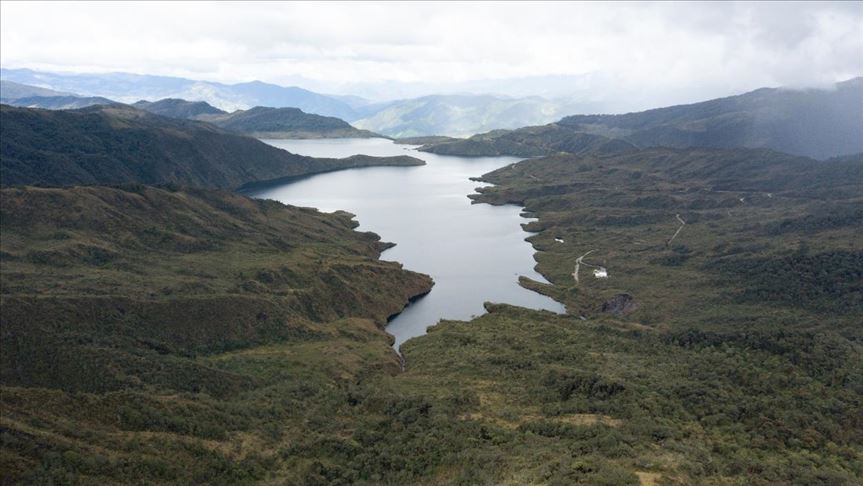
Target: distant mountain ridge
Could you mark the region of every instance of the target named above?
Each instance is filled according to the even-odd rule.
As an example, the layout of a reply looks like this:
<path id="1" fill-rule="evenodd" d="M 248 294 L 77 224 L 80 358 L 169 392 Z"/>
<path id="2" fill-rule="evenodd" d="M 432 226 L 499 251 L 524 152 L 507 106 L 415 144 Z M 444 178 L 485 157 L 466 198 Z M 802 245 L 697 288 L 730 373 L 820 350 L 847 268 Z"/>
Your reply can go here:
<path id="1" fill-rule="evenodd" d="M 4 79 L 0 79 L 0 100 L 8 100 L 32 97 L 68 96 L 72 93 L 61 92 L 50 89 L 9 81 Z"/>
<path id="2" fill-rule="evenodd" d="M 20 108 L 2 105 L 0 109 L 0 183 L 4 186 L 32 184 L 61 185 L 142 183 L 147 184 L 165 184 L 209 188 L 236 188 L 252 183 L 288 178 L 347 168 L 381 165 L 423 165 L 423 161 L 409 156 L 387 157 L 354 156 L 343 159 L 314 158 L 292 154 L 249 137 L 236 134 L 203 122 L 167 118 L 124 105 L 96 106 L 78 110 L 47 110 Z"/>
<path id="3" fill-rule="evenodd" d="M 337 97 L 325 95 L 296 87 L 284 87 L 258 81 L 234 84 L 226 84 L 173 77 L 120 73 L 90 74 L 67 74 L 40 72 L 27 69 L 1 69 L 0 76 L 5 80 L 77 93 L 88 96 L 101 96 L 127 103 L 133 103 L 140 100 L 155 100 L 167 98 L 176 98 L 194 101 L 204 101 L 222 110 L 231 111 L 259 106 L 280 107 L 296 107 L 306 112 L 352 120 L 358 115 L 352 104 Z"/>
<path id="4" fill-rule="evenodd" d="M 497 130 L 483 134 L 478 134 L 466 139 L 445 140 L 425 144 L 418 150 L 443 155 L 466 156 L 505 156 L 534 157 L 563 152 L 581 155 L 590 154 L 605 155 L 622 153 L 636 150 L 635 146 L 628 142 L 599 135 L 578 132 L 555 124 L 533 127 L 526 127 L 515 130 Z"/>
<path id="5" fill-rule="evenodd" d="M 679 147 L 696 146 L 722 148 L 744 147 L 753 148 L 767 148 L 821 159 L 863 151 L 863 76 L 837 84 L 835 89 L 818 89 L 796 90 L 777 88 L 765 88 L 739 95 L 686 105 L 682 105 L 620 115 L 580 115 L 566 117 L 559 121 L 559 125 L 582 131 L 625 139 L 639 146 L 660 146 Z"/>
<path id="6" fill-rule="evenodd" d="M 393 137 L 403 137 L 437 135 L 466 136 L 495 129 L 512 129 L 524 126 L 549 123 L 569 114 L 579 112 L 592 105 L 565 99 L 549 99 L 537 97 L 511 97 L 483 94 L 434 95 L 402 100 L 375 102 L 355 96 L 327 95 L 295 87 L 285 87 L 258 81 L 235 84 L 227 84 L 171 77 L 120 73 L 94 74 L 63 74 L 42 72 L 25 69 L 0 69 L 0 76 L 5 80 L 72 92 L 87 96 L 100 96 L 126 103 L 174 98 L 192 101 L 203 101 L 223 111 L 247 110 L 257 106 L 276 108 L 298 108 L 306 113 L 340 118 L 359 128 Z"/>
<path id="7" fill-rule="evenodd" d="M 153 102 L 141 100 L 132 104 L 131 106 L 162 116 L 181 119 L 198 119 L 202 116 L 207 115 L 223 115 L 228 113 L 202 101 L 189 101 L 173 98 L 167 98 Z"/>
<path id="8" fill-rule="evenodd" d="M 255 107 L 249 110 L 239 111 L 228 114 L 200 117 L 200 119 L 213 123 L 226 129 L 251 135 L 260 138 L 366 138 L 379 136 L 372 132 L 358 129 L 338 118 L 306 113 L 297 108 L 283 108 Z"/>
<path id="9" fill-rule="evenodd" d="M 360 129 L 399 138 L 439 135 L 464 137 L 505 129 L 545 125 L 553 122 L 572 131 L 625 140 L 639 147 L 658 146 L 682 147 L 695 146 L 726 148 L 738 147 L 767 148 L 820 159 L 863 151 L 863 77 L 836 84 L 835 89 L 796 90 L 777 88 L 765 88 L 738 95 L 701 102 L 618 115 L 570 115 L 593 105 L 562 98 L 553 100 L 537 97 L 513 98 L 491 95 L 437 95 L 411 99 L 374 103 L 359 97 L 325 95 L 294 87 L 283 87 L 257 81 L 232 85 L 169 77 L 121 73 L 99 74 L 54 74 L 21 69 L 1 69 L 3 82 L 32 83 L 35 89 L 51 88 L 127 102 L 165 98 L 180 98 L 194 102 L 204 101 L 224 111 L 248 110 L 253 107 L 296 108 L 309 115 L 335 116 Z M 245 133 L 268 133 L 272 136 L 319 136 L 296 131 L 291 113 L 282 112 L 286 119 L 276 123 L 277 112 L 252 112 L 257 119 L 236 124 Z M 336 134 L 326 136 L 365 136 L 361 133 L 332 127 Z M 58 101 L 31 100 L 27 106 L 47 106 Z M 504 140 L 499 140 L 497 149 L 471 147 L 468 152 L 495 152 Z M 270 125 L 266 132 L 249 131 L 248 125 Z M 74 107 L 89 103 L 80 100 L 63 106 Z M 225 123 L 214 114 L 213 123 Z M 523 155 L 525 148 L 519 147 L 516 153 Z"/>
<path id="10" fill-rule="evenodd" d="M 177 99 L 165 99 L 154 102 L 140 101 L 132 106 L 157 114 L 173 118 L 204 121 L 231 131 L 259 138 L 287 138 L 298 139 L 321 138 L 367 138 L 380 136 L 372 132 L 357 129 L 342 119 L 306 113 L 297 108 L 285 108 L 255 107 L 248 110 L 240 110 L 230 113 L 218 109 L 202 101 L 193 102 Z"/>
<path id="11" fill-rule="evenodd" d="M 230 113 L 219 109 L 203 101 L 190 101 L 174 98 L 168 98 L 156 101 L 141 100 L 136 102 L 130 106 L 162 116 L 178 119 L 205 121 L 235 132 L 260 138 L 293 138 L 298 139 L 321 138 L 367 138 L 381 136 L 372 132 L 358 129 L 338 118 L 306 113 L 297 108 L 285 108 L 255 107 L 248 110 L 239 110 Z M 2 101 L 13 106 L 56 110 L 77 109 L 97 105 L 122 105 L 116 101 L 101 97 L 84 97 L 73 95 L 68 95 L 37 87 L 4 81 L 4 96 L 9 95 Z M 37 92 L 40 95 L 15 98 L 19 95 L 29 95 Z"/>
<path id="12" fill-rule="evenodd" d="M 693 104 L 676 106 L 620 115 L 578 115 L 565 117 L 556 123 L 509 130 L 497 130 L 463 139 L 431 141 L 419 150 L 446 155 L 475 156 L 505 155 L 530 157 L 562 152 L 583 154 L 586 146 L 595 153 L 627 148 L 663 146 L 677 148 L 697 147 L 716 148 L 766 148 L 786 153 L 821 159 L 863 152 L 863 77 L 837 84 L 835 89 L 796 90 L 765 88 L 740 95 Z M 607 142 L 588 141 L 587 136 L 600 137 Z M 594 144 L 609 144 L 596 151 Z"/>

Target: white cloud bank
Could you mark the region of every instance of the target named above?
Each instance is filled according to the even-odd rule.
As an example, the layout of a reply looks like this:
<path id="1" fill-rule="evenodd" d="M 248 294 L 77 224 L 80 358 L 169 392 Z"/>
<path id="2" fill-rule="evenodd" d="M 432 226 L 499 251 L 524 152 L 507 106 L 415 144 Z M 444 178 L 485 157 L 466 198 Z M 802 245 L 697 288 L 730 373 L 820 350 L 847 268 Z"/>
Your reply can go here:
<path id="1" fill-rule="evenodd" d="M 762 86 L 802 86 L 823 85 L 863 74 L 863 3 L 545 3 L 539 2 L 517 3 L 220 3 L 71 3 L 3 2 L 0 6 L 0 60 L 3 66 L 78 72 L 123 71 L 232 82 L 257 79 L 280 84 L 296 84 L 313 89 L 387 97 L 462 89 L 559 95 L 566 91 L 579 96 L 620 96 L 678 101 L 743 91 Z M 515 85 L 487 81 L 533 77 Z"/>

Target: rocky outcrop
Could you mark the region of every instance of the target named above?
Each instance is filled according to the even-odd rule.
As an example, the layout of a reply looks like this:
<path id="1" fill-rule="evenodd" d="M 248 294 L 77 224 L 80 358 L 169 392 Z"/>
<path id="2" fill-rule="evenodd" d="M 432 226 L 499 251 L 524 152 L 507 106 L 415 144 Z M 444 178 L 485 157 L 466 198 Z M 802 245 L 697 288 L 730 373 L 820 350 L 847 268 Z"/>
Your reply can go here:
<path id="1" fill-rule="evenodd" d="M 605 313 L 609 313 L 616 316 L 622 316 L 630 313 L 634 311 L 638 308 L 638 304 L 633 296 L 627 293 L 622 293 L 616 295 L 601 305 L 601 311 Z"/>

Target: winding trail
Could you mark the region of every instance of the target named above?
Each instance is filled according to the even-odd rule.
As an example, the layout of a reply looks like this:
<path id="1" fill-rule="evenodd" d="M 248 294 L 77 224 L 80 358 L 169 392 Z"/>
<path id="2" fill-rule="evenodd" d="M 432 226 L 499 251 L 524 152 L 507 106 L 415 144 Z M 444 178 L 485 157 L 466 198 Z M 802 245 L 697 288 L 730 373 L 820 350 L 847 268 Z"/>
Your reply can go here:
<path id="1" fill-rule="evenodd" d="M 580 282 L 579 281 L 579 273 L 580 265 L 594 266 L 583 262 L 583 258 L 593 252 L 598 251 L 595 249 L 589 251 L 577 258 L 573 274 L 572 275 L 576 283 Z"/>
<path id="2" fill-rule="evenodd" d="M 676 214 L 676 218 L 681 224 L 677 230 L 673 235 L 666 243 L 666 248 L 670 245 L 672 241 L 676 238 L 686 224 L 686 222 L 681 218 L 679 214 Z"/>

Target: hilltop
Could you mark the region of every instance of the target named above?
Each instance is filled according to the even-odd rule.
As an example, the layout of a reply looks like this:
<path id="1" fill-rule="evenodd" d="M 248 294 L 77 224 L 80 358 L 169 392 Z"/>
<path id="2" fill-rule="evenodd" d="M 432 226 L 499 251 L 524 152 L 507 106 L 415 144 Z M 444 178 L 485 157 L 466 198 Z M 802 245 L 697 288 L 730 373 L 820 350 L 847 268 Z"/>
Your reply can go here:
<path id="1" fill-rule="evenodd" d="M 202 116 L 211 115 L 224 115 L 228 113 L 202 101 L 189 101 L 173 98 L 168 98 L 152 102 L 143 100 L 134 103 L 130 106 L 143 110 L 165 117 L 181 119 L 201 119 Z"/>
<path id="2" fill-rule="evenodd" d="M 317 138 L 362 138 L 379 137 L 379 135 L 368 131 L 355 128 L 348 123 L 338 118 L 305 113 L 301 110 L 296 108 L 278 108 L 256 107 L 251 109 L 238 111 L 228 114 L 205 116 L 199 118 L 231 131 L 242 133 L 259 138 L 290 138 L 294 139 Z"/>
<path id="3" fill-rule="evenodd" d="M 218 109 L 204 102 L 193 102 L 177 99 L 165 99 L 154 102 L 140 101 L 132 106 L 166 117 L 204 121 L 233 132 L 240 133 L 257 138 L 269 139 L 350 138 L 367 138 L 381 136 L 370 132 L 357 129 L 339 118 L 310 114 L 296 108 L 282 108 L 256 107 L 246 110 L 239 110 L 229 113 Z"/>

